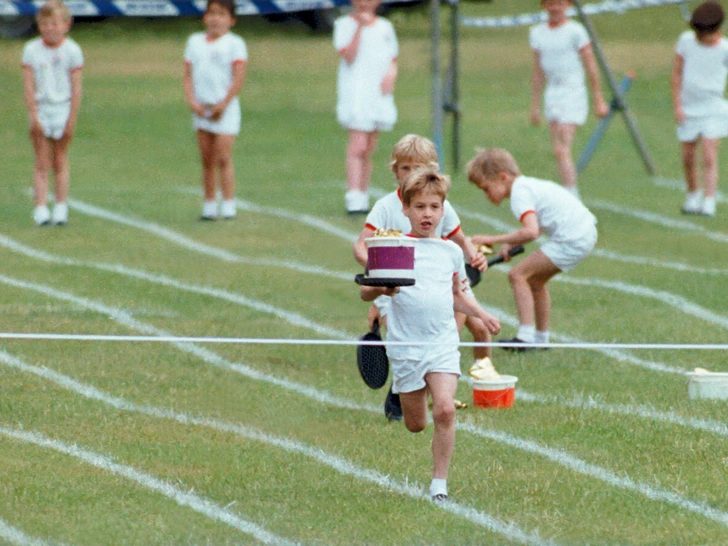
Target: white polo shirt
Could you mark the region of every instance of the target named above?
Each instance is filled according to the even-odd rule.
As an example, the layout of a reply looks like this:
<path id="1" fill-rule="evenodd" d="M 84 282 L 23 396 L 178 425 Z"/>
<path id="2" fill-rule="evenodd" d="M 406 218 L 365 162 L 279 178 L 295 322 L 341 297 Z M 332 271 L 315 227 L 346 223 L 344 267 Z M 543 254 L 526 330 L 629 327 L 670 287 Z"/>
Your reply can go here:
<path id="1" fill-rule="evenodd" d="M 687 117 L 703 117 L 719 115 L 728 115 L 728 102 L 724 98 L 724 93 L 728 76 L 728 41 L 723 36 L 716 45 L 708 46 L 701 44 L 697 39 L 693 31 L 685 31 L 679 36 L 675 52 L 684 59 L 682 90 L 680 94 L 683 108 Z"/>
<path id="2" fill-rule="evenodd" d="M 210 40 L 205 32 L 192 34 L 188 40 L 184 54 L 185 62 L 192 66 L 192 79 L 195 97 L 201 104 L 210 105 L 217 104 L 225 98 L 232 84 L 233 76 L 233 67 L 235 63 L 247 61 L 248 55 L 245 42 L 241 37 L 229 32 L 215 40 Z"/>
<path id="3" fill-rule="evenodd" d="M 84 61 L 82 51 L 78 44 L 69 37 L 65 37 L 63 41 L 56 47 L 48 47 L 40 37 L 30 41 L 25 45 L 22 58 L 22 64 L 33 69 L 35 85 L 35 100 L 39 107 L 46 105 L 55 105 L 69 103 L 71 99 L 71 75 L 73 71 L 83 69 Z"/>
<path id="4" fill-rule="evenodd" d="M 411 224 L 404 212 L 399 189 L 377 200 L 366 218 L 365 227 L 373 230 L 382 229 L 391 229 L 400 230 L 405 236 L 411 232 Z M 437 237 L 449 239 L 461 229 L 459 217 L 449 202 L 444 200 L 444 216 L 436 230 Z"/>

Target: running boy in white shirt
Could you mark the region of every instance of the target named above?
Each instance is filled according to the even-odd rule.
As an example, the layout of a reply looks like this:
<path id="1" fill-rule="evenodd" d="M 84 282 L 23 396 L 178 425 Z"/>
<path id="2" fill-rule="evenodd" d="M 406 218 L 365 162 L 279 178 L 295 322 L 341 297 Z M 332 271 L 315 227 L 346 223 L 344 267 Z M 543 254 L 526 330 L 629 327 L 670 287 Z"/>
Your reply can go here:
<path id="1" fill-rule="evenodd" d="M 193 114 L 193 125 L 196 131 L 202 164 L 202 179 L 204 190 L 204 199 L 201 220 L 215 220 L 218 215 L 216 192 L 219 179 L 222 195 L 220 213 L 223 218 L 230 219 L 236 217 L 235 192 L 235 176 L 232 152 L 235 138 L 240 131 L 241 111 L 238 96 L 243 87 L 248 57 L 245 41 L 240 37 L 230 32 L 236 21 L 234 0 L 209 0 L 202 20 L 207 32 L 194 33 L 188 40 L 184 54 L 185 63 L 183 83 L 186 101 Z"/>
<path id="2" fill-rule="evenodd" d="M 609 109 L 603 97 L 596 63 L 587 31 L 581 24 L 567 18 L 566 11 L 572 4 L 571 0 L 541 0 L 542 8 L 548 12 L 548 21 L 530 28 L 529 38 L 530 46 L 534 53 L 534 62 L 532 74 L 532 101 L 530 117 L 533 124 L 537 126 L 541 123 L 540 101 L 545 81 L 546 87 L 543 98 L 545 119 L 549 124 L 553 151 L 563 186 L 578 196 L 576 168 L 572 156 L 572 145 L 577 126 L 585 124 L 588 112 L 587 90 L 584 81 L 586 72 L 592 93 L 595 113 L 600 117 L 607 116 Z"/>
<path id="3" fill-rule="evenodd" d="M 687 196 L 682 213 L 714 216 L 716 212 L 716 195 L 718 183 L 718 149 L 721 139 L 728 136 L 728 101 L 724 98 L 728 69 L 728 42 L 722 35 L 720 29 L 724 19 L 724 12 L 719 3 L 710 1 L 701 4 L 694 10 L 690 22 L 693 31 L 685 31 L 678 39 L 672 75 L 672 95 L 676 120 L 678 124 L 677 137 L 681 144 L 682 160 L 687 189 Z M 698 145 L 702 145 L 703 188 L 700 187 L 697 162 Z"/>
<path id="4" fill-rule="evenodd" d="M 558 184 L 521 175 L 514 158 L 505 149 L 491 148 L 480 152 L 467 165 L 468 179 L 484 192 L 486 196 L 493 204 L 498 205 L 505 199 L 510 198 L 511 211 L 522 224 L 521 228 L 511 233 L 492 236 L 484 235 L 472 236 L 474 244 L 501 245 L 500 252 L 508 262 L 508 252 L 513 246 L 530 242 L 538 238 L 542 232 L 549 236 L 549 240 L 510 271 L 509 278 L 513 291 L 520 323 L 516 337 L 506 343 L 549 343 L 550 296 L 546 284 L 555 274 L 573 269 L 591 253 L 597 241 L 596 218 L 574 195 Z M 503 347 L 508 350 L 526 350 L 519 347 Z"/>
<path id="5" fill-rule="evenodd" d="M 353 13 L 340 17 L 335 21 L 333 38 L 334 46 L 341 59 L 337 79 L 337 120 L 348 132 L 348 141 L 346 155 L 346 172 L 348 189 L 345 196 L 346 211 L 351 214 L 366 213 L 369 209 L 369 187 L 372 171 L 371 156 L 375 149 L 380 131 L 390 131 L 396 122 L 397 114 L 393 95 L 397 74 L 398 43 L 393 25 L 387 19 L 377 16 L 375 12 L 382 0 L 352 0 Z"/>
<path id="6" fill-rule="evenodd" d="M 67 35 L 72 23 L 71 12 L 61 0 L 50 0 L 37 11 L 36 19 L 40 37 L 26 43 L 22 59 L 25 102 L 29 113 L 30 135 L 35 154 L 34 183 L 35 210 L 33 216 L 36 225 L 42 226 L 51 223 L 64 226 L 68 220 L 68 208 L 67 201 L 70 183 L 68 152 L 74 134 L 81 102 L 83 57 L 80 47 Z M 47 205 L 49 174 L 54 171 L 55 204 L 52 216 Z"/>
<path id="7" fill-rule="evenodd" d="M 437 229 L 444 216 L 444 203 L 451 181 L 432 169 L 420 169 L 408 178 L 402 188 L 403 210 L 411 225 L 409 236 L 416 238 L 414 274 L 415 286 L 399 288 L 360 287 L 360 296 L 365 301 L 371 301 L 382 294 L 392 297 L 391 309 L 388 314 L 388 341 L 414 342 L 414 345 L 387 345 L 387 351 L 394 377 L 394 391 L 400 394 L 405 426 L 410 432 L 421 432 L 427 425 L 427 395 L 432 396 L 434 429 L 432 444 L 433 462 L 433 476 L 430 493 L 434 502 L 447 499 L 447 476 L 455 439 L 455 412 L 454 397 L 460 372 L 459 336 L 454 311 L 478 317 L 494 335 L 500 330 L 499 321 L 481 309 L 473 299 L 466 296 L 464 290 L 467 283 L 462 250 L 454 243 L 441 239 L 437 234 Z"/>
<path id="8" fill-rule="evenodd" d="M 410 222 L 403 212 L 401 193 L 405 181 L 412 172 L 424 166 L 438 170 L 438 158 L 435 146 L 429 139 L 413 134 L 408 134 L 398 141 L 393 148 L 390 165 L 398 184 L 398 189 L 378 200 L 367 217 L 365 226 L 354 246 L 355 259 L 365 268 L 367 264 L 367 252 L 365 239 L 372 236 L 377 229 L 389 230 L 394 229 L 406 234 L 411 230 Z M 453 241 L 462 249 L 466 259 L 472 266 L 482 270 L 487 269 L 487 262 L 483 254 L 478 252 L 462 231 L 458 215 L 448 201 L 444 200 L 444 216 L 436 230 L 438 237 Z M 471 332 L 475 342 L 490 342 L 491 338 L 487 328 L 478 318 L 458 313 L 456 317 L 459 331 L 464 323 Z M 398 396 L 389 389 L 384 407 L 385 414 L 389 420 L 400 420 L 402 415 Z M 383 296 L 377 299 L 371 307 L 368 318 L 370 328 L 375 320 L 386 317 L 389 306 L 389 298 Z M 473 347 L 474 360 L 491 356 L 491 347 Z M 466 294 L 474 299 L 473 291 L 468 287 Z"/>

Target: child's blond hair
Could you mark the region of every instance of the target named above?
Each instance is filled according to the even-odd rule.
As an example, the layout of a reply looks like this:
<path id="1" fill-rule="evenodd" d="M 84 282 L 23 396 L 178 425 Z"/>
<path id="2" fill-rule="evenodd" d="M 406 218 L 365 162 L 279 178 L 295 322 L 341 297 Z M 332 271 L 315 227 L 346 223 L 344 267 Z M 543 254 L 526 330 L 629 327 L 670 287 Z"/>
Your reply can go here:
<path id="1" fill-rule="evenodd" d="M 509 152 L 501 148 L 491 148 L 478 151 L 477 155 L 467 164 L 467 176 L 469 181 L 477 185 L 478 181 L 483 179 L 488 180 L 495 179 L 500 172 L 504 172 L 514 176 L 519 176 L 521 173 L 515 160 Z"/>
<path id="2" fill-rule="evenodd" d="M 70 11 L 66 4 L 61 0 L 49 0 L 39 8 L 36 14 L 36 22 L 57 16 L 60 16 L 63 20 L 67 21 L 71 20 L 72 16 Z"/>
<path id="3" fill-rule="evenodd" d="M 409 206 L 412 200 L 417 194 L 425 192 L 431 192 L 436 194 L 444 201 L 451 186 L 451 181 L 449 177 L 441 174 L 435 169 L 428 167 L 422 167 L 410 174 L 402 186 L 401 196 L 403 205 Z"/>
<path id="4" fill-rule="evenodd" d="M 439 169 L 438 156 L 434 143 L 425 137 L 413 134 L 408 134 L 401 138 L 395 145 L 391 154 L 390 161 L 390 167 L 396 173 L 396 169 L 399 164 L 407 162 L 418 163 L 435 170 Z"/>

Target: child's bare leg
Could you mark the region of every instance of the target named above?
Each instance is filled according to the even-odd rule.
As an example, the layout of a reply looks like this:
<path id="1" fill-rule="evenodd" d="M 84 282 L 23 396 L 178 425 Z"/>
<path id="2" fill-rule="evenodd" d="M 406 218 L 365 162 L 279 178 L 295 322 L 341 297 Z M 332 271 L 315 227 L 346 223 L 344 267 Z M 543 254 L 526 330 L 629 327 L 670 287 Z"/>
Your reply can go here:
<path id="1" fill-rule="evenodd" d="M 368 191 L 371 179 L 373 168 L 371 157 L 376 148 L 378 137 L 378 132 L 367 133 L 367 144 L 365 152 L 362 174 L 362 177 L 360 187 L 361 191 Z"/>
<path id="2" fill-rule="evenodd" d="M 42 206 L 46 205 L 48 188 L 49 176 L 53 161 L 53 145 L 51 140 L 46 138 L 40 131 L 37 132 L 31 131 L 30 137 L 32 142 L 35 154 L 34 174 L 33 179 L 35 206 Z"/>
<path id="3" fill-rule="evenodd" d="M 702 139 L 702 162 L 704 193 L 705 197 L 714 197 L 717 191 L 718 179 L 718 151 L 720 139 Z"/>
<path id="4" fill-rule="evenodd" d="M 202 130 L 197 130 L 197 137 L 201 157 L 202 169 L 202 180 L 204 192 L 204 201 L 208 202 L 216 200 L 216 192 L 217 180 L 215 166 L 215 153 L 214 148 L 215 134 Z"/>
<path id="5" fill-rule="evenodd" d="M 465 325 L 471 333 L 475 342 L 491 342 L 491 336 L 484 323 L 476 317 L 466 316 Z M 474 359 L 477 360 L 487 357 L 491 357 L 491 347 L 474 347 L 473 350 Z"/>
<path id="6" fill-rule="evenodd" d="M 232 152 L 235 139 L 235 135 L 219 134 L 214 137 L 214 151 L 215 165 L 219 174 L 223 200 L 232 200 L 235 196 L 235 179 L 234 164 L 232 156 Z"/>
<path id="7" fill-rule="evenodd" d="M 347 149 L 346 166 L 348 190 L 366 191 L 368 187 L 364 185 L 367 175 L 371 176 L 370 156 L 371 153 L 370 148 L 369 133 L 362 131 L 350 130 Z"/>
<path id="8" fill-rule="evenodd" d="M 457 387 L 457 375 L 445 373 L 430 373 L 425 377 L 433 402 L 432 415 L 434 423 L 434 430 L 432 443 L 433 463 L 433 478 L 446 480 L 455 443 L 455 426 L 456 418 L 455 413 L 454 398 Z"/>
<path id="9" fill-rule="evenodd" d="M 52 152 L 54 176 L 54 182 L 55 200 L 57 204 L 62 203 L 66 203 L 68 197 L 70 182 L 70 169 L 68 155 L 68 151 L 70 144 L 70 139 L 61 139 L 52 143 Z"/>
<path id="10" fill-rule="evenodd" d="M 576 188 L 577 184 L 577 174 L 575 165 L 572 158 L 572 144 L 576 130 L 576 125 L 551 122 L 550 128 L 552 144 L 552 148 L 558 167 L 562 184 L 565 188 Z"/>
<path id="11" fill-rule="evenodd" d="M 550 299 L 548 293 L 545 289 L 545 283 L 552 277 L 560 271 L 541 250 L 536 250 L 509 272 L 509 280 L 512 286 L 521 326 L 536 326 L 539 331 L 547 331 L 550 307 Z"/>
<path id="12" fill-rule="evenodd" d="M 539 269 L 532 274 L 529 278 L 534 304 L 536 330 L 540 332 L 548 332 L 549 328 L 550 309 L 551 305 L 550 296 L 547 286 L 547 282 L 555 275 L 561 271 L 543 252 L 539 250 L 533 254 L 541 254 L 538 256 L 539 264 Z"/>
<path id="13" fill-rule="evenodd" d="M 408 431 L 415 433 L 423 431 L 426 427 L 427 423 L 427 387 L 412 392 L 399 394 L 404 419 L 404 423 Z"/>
<path id="14" fill-rule="evenodd" d="M 699 181 L 697 171 L 697 164 L 695 160 L 697 150 L 698 142 L 681 142 L 681 154 L 685 180 L 687 185 L 687 191 L 691 193 L 697 191 L 699 188 Z"/>

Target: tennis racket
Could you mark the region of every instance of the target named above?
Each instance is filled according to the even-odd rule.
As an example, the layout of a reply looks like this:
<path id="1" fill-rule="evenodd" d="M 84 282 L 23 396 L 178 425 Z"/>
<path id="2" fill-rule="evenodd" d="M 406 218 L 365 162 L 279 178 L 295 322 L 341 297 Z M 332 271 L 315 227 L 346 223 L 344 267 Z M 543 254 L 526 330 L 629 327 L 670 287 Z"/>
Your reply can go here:
<path id="1" fill-rule="evenodd" d="M 471 288 L 476 286 L 482 279 L 482 272 L 476 268 L 467 263 L 465 264 L 466 272 Z M 505 261 L 503 255 L 499 254 L 492 257 L 487 260 L 488 267 Z M 508 252 L 509 256 L 513 257 L 526 251 L 522 245 L 517 245 Z"/>
<path id="2" fill-rule="evenodd" d="M 389 361 L 387 356 L 385 347 L 382 345 L 373 345 L 359 344 L 357 347 L 357 365 L 361 376 L 366 385 L 372 389 L 378 389 L 384 386 L 387 380 L 389 373 Z M 381 342 L 380 328 L 379 321 L 375 320 L 370 331 L 359 339 L 363 342 L 377 341 Z"/>

